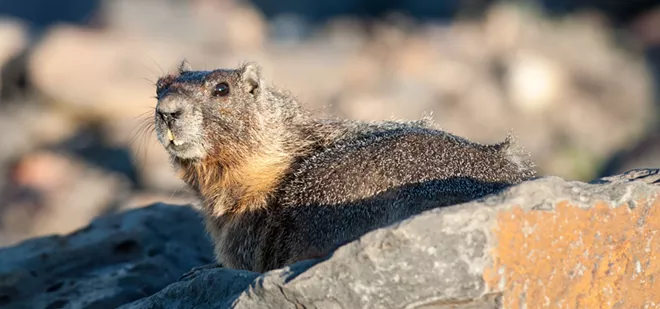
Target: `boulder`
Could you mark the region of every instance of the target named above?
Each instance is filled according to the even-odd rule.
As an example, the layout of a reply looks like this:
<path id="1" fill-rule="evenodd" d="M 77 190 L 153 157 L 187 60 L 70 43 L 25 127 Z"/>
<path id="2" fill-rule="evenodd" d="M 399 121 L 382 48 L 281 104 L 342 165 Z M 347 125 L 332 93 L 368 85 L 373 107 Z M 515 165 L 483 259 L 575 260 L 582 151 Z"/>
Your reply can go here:
<path id="1" fill-rule="evenodd" d="M 32 239 L 11 247 L 0 249 L 0 308 L 115 308 L 121 305 L 153 294 L 162 289 L 193 267 L 209 263 L 212 259 L 212 249 L 201 224 L 201 219 L 195 211 L 188 207 L 155 204 L 141 209 L 129 211 L 116 215 L 99 218 L 85 228 L 66 236 L 52 236 Z"/>
<path id="2" fill-rule="evenodd" d="M 65 25 L 59 25 L 49 29 L 33 48 L 27 62 L 27 71 L 34 86 L 46 98 L 46 102 L 67 113 L 91 120 L 111 121 L 135 117 L 150 110 L 155 103 L 153 96 L 153 84 L 158 77 L 168 71 L 182 58 L 177 48 L 160 42 L 155 42 L 132 35 Z M 153 65 L 155 69 L 150 68 L 149 64 Z"/>
<path id="3" fill-rule="evenodd" d="M 9 169 L 6 187 L 0 193 L 0 247 L 30 238 L 53 234 L 67 234 L 86 226 L 96 217 L 111 212 L 117 203 L 116 200 L 129 197 L 131 191 L 130 180 L 120 173 L 106 169 L 92 163 L 79 160 L 80 156 L 74 156 L 61 151 L 37 150 L 24 155 L 14 162 Z M 106 155 L 101 162 L 112 164 L 112 156 Z"/>
<path id="4" fill-rule="evenodd" d="M 87 229 L 69 236 L 34 240 L 0 251 L 2 281 L 0 300 L 10 307 L 84 308 L 95 302 L 94 309 L 122 305 L 121 309 L 156 308 L 494 308 L 593 308 L 597 307 L 642 308 L 660 303 L 660 281 L 654 280 L 660 273 L 660 262 L 655 258 L 660 252 L 653 238 L 660 227 L 660 169 L 640 169 L 586 183 L 551 176 L 535 179 L 473 202 L 432 210 L 366 234 L 359 239 L 341 247 L 325 258 L 303 261 L 262 274 L 223 268 L 210 264 L 210 252 L 197 218 L 188 208 L 157 205 L 98 220 Z M 184 271 L 203 263 L 207 265 L 179 277 Z M 153 256 L 145 255 L 154 246 L 158 248 Z M 122 227 L 115 232 L 113 224 Z"/>
<path id="5" fill-rule="evenodd" d="M 548 305 L 554 308 L 590 308 L 601 307 L 640 308 L 660 302 L 660 296 L 656 292 L 660 285 L 652 279 L 660 274 L 660 264 L 654 257 L 660 253 L 660 247 L 654 245 L 653 236 L 660 226 L 660 170 L 635 170 L 621 175 L 597 180 L 592 183 L 570 182 L 557 177 L 545 177 L 513 187 L 499 194 L 475 202 L 433 210 L 388 227 L 368 233 L 358 240 L 342 247 L 325 259 L 305 261 L 257 277 L 247 286 L 244 277 L 250 273 L 216 269 L 201 271 L 187 281 L 177 283 L 150 297 L 122 307 L 130 308 L 253 308 L 541 308 Z M 233 289 L 227 287 L 227 281 L 237 282 Z"/>

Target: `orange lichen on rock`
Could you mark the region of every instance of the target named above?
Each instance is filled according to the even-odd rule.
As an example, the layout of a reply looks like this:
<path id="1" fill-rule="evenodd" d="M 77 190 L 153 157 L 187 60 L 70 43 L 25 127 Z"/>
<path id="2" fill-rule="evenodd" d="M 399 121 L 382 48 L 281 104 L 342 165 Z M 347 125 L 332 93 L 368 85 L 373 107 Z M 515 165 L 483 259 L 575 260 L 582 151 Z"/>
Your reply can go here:
<path id="1" fill-rule="evenodd" d="M 660 235 L 656 235 L 660 229 L 660 198 L 650 201 L 639 201 L 633 209 L 624 204 L 613 209 L 604 203 L 599 203 L 588 209 L 579 208 L 566 202 L 559 203 L 553 211 L 513 209 L 499 213 L 494 235 L 496 244 L 491 253 L 493 265 L 484 272 L 484 280 L 492 291 L 502 291 L 502 308 L 660 308 Z"/>

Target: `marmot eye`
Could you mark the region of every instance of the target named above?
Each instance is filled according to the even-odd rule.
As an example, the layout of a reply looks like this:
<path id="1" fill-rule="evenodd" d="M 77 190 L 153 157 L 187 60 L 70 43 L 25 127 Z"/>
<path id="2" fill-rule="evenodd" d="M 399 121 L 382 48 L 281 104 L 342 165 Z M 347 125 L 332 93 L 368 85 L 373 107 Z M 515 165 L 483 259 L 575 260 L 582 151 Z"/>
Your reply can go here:
<path id="1" fill-rule="evenodd" d="M 229 86 L 227 83 L 223 82 L 216 85 L 212 94 L 214 96 L 226 96 L 228 93 L 229 95 Z"/>

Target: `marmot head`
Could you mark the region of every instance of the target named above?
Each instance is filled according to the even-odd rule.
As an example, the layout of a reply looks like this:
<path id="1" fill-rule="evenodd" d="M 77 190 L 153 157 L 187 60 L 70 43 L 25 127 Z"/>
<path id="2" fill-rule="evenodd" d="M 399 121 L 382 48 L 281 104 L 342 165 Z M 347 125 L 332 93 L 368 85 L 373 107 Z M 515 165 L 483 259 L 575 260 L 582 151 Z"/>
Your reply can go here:
<path id="1" fill-rule="evenodd" d="M 250 137 L 263 128 L 262 104 L 268 104 L 262 100 L 262 82 L 259 65 L 250 61 L 236 69 L 221 69 L 209 71 L 191 71 L 184 60 L 177 72 L 160 78 L 157 82 L 156 97 L 158 101 L 155 110 L 155 129 L 159 141 L 173 157 L 184 160 L 201 160 L 208 156 L 218 156 L 225 149 L 231 149 L 235 151 L 249 147 Z"/>

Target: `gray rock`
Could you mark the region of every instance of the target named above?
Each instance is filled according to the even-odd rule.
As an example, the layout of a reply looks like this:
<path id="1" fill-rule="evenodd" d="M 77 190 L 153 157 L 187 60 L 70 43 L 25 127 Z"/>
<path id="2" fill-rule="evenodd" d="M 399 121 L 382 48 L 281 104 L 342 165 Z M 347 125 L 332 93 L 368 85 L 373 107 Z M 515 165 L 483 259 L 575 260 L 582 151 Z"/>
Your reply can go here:
<path id="1" fill-rule="evenodd" d="M 259 278 L 260 274 L 247 271 L 234 270 L 217 267 L 193 272 L 186 278 L 170 285 L 161 291 L 151 297 L 145 298 L 122 307 L 123 309 L 130 308 L 149 308 L 153 309 L 162 308 L 194 308 L 198 309 L 209 308 L 229 308 L 236 299 L 238 295 L 249 287 L 255 280 Z"/>
<path id="2" fill-rule="evenodd" d="M 569 182 L 557 177 L 544 177 L 511 188 L 499 194 L 475 202 L 433 210 L 388 227 L 376 230 L 340 248 L 327 258 L 305 261 L 259 276 L 246 272 L 217 269 L 200 270 L 185 281 L 176 283 L 150 297 L 122 307 L 124 309 L 153 308 L 433 308 L 500 308 L 506 291 L 487 285 L 484 279 L 484 272 L 493 262 L 489 251 L 495 244 L 492 228 L 496 225 L 497 214 L 518 205 L 527 210 L 552 212 L 558 201 L 567 201 L 581 208 L 588 208 L 598 201 L 603 201 L 613 207 L 628 202 L 631 208 L 641 198 L 650 198 L 660 193 L 660 186 L 656 186 L 660 173 L 658 169 L 632 171 L 625 174 L 598 180 L 593 183 Z M 255 279 L 248 286 L 249 278 Z"/>
<path id="3" fill-rule="evenodd" d="M 188 207 L 157 204 L 147 207 L 97 219 L 87 227 L 67 236 L 54 236 L 32 239 L 11 247 L 0 249 L 0 308 L 115 308 L 121 305 L 153 294 L 176 280 L 192 267 L 209 263 L 212 259 L 212 249 L 197 213 Z"/>
<path id="4" fill-rule="evenodd" d="M 633 291 L 642 295 L 655 295 L 651 285 L 637 285 L 655 274 L 653 268 L 648 268 L 649 274 L 637 275 L 625 280 L 603 280 L 587 276 L 597 271 L 569 273 L 575 267 L 595 267 L 590 265 L 613 265 L 614 269 L 639 269 L 639 274 L 655 252 L 631 246 L 631 242 L 646 242 L 646 233 L 630 234 L 631 230 L 643 231 L 645 222 L 656 222 L 660 214 L 653 211 L 653 203 L 642 202 L 660 196 L 660 169 L 645 169 L 596 180 L 590 183 L 566 181 L 558 177 L 539 178 L 473 202 L 432 210 L 387 227 L 372 231 L 359 239 L 341 247 L 325 258 L 304 261 L 263 274 L 215 267 L 210 264 L 211 254 L 197 217 L 189 208 L 158 205 L 95 221 L 90 228 L 66 237 L 37 239 L 0 251 L 0 302 L 10 308 L 102 308 L 119 306 L 123 309 L 162 308 L 450 308 L 458 309 L 515 308 L 525 307 L 516 301 L 526 302 L 527 308 L 536 308 L 545 302 L 573 301 L 608 288 L 617 292 L 599 296 L 631 308 L 638 308 L 655 299 L 643 298 L 615 299 L 613 295 L 627 295 L 625 291 Z M 548 246 L 544 243 L 530 249 L 508 238 L 523 237 L 517 228 L 529 224 L 529 237 L 544 237 L 546 233 L 558 233 Z M 553 270 L 554 286 L 562 289 L 558 295 L 542 283 L 543 269 Z M 497 251 L 515 245 L 514 252 L 524 254 L 520 266 L 509 256 L 497 256 Z M 561 236 L 589 235 L 625 235 L 625 237 L 580 238 L 578 242 L 561 242 Z M 578 246 L 575 251 L 544 258 L 550 245 L 563 250 Z M 632 255 L 635 259 L 607 259 L 610 251 L 622 256 Z M 197 268 L 176 280 L 185 271 L 201 263 L 207 266 Z M 586 287 L 596 287 L 574 295 L 569 291 Z M 576 230 L 556 223 L 578 223 Z M 512 234 L 501 234 L 496 228 L 508 229 Z M 587 275 L 577 285 L 572 279 Z M 603 273 L 608 276 L 621 275 L 612 271 Z M 644 217 L 628 216 L 631 212 Z M 557 206 L 564 201 L 570 206 Z"/>

